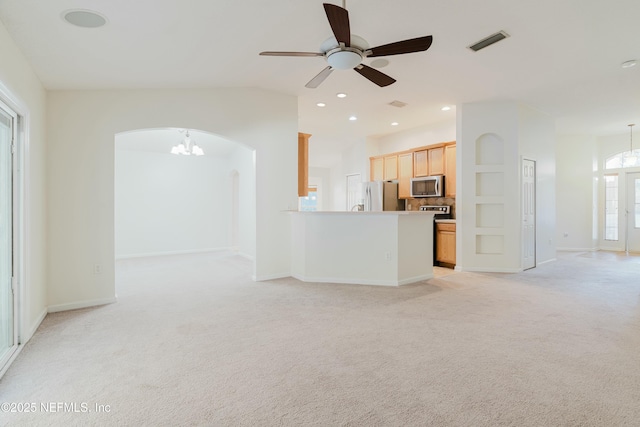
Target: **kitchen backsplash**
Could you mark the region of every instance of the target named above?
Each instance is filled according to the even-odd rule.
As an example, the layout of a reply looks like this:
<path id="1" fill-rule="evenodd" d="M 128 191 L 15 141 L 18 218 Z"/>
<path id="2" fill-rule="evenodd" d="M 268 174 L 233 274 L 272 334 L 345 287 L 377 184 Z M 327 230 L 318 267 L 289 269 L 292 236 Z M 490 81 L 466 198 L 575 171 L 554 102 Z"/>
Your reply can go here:
<path id="1" fill-rule="evenodd" d="M 405 199 L 406 206 L 406 210 L 418 211 L 422 205 L 439 206 L 451 206 L 451 212 L 452 218 L 456 219 L 456 209 L 455 198 L 444 198 L 428 197 L 424 198 Z"/>

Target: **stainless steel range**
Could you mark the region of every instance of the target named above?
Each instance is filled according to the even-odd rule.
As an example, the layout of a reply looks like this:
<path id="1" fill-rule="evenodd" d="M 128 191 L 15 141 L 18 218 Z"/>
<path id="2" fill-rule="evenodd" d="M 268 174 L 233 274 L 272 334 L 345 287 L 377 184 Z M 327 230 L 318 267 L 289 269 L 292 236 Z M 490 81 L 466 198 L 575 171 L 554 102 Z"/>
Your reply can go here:
<path id="1" fill-rule="evenodd" d="M 420 211 L 429 212 L 434 212 L 434 219 L 451 219 L 451 206 L 441 206 L 425 205 L 420 207 Z"/>

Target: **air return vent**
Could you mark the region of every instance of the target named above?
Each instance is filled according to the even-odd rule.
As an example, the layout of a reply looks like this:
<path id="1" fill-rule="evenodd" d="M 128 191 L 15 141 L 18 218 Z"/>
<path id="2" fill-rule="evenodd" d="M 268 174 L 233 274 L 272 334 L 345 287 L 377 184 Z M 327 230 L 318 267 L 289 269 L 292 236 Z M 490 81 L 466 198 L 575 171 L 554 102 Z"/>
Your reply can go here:
<path id="1" fill-rule="evenodd" d="M 390 101 L 389 105 L 400 108 L 405 107 L 407 104 L 403 102 L 396 100 L 391 102 Z"/>
<path id="2" fill-rule="evenodd" d="M 504 31 L 500 31 L 487 37 L 468 47 L 470 49 L 476 52 L 510 36 Z"/>

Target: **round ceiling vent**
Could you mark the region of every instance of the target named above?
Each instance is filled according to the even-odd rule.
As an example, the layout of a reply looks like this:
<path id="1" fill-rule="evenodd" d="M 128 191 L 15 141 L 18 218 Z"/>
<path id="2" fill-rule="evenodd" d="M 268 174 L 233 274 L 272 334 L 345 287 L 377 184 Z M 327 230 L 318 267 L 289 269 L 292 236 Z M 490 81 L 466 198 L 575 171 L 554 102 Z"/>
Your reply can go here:
<path id="1" fill-rule="evenodd" d="M 388 64 L 389 66 L 389 62 L 387 59 L 383 58 L 375 58 L 370 64 L 372 67 L 377 68 L 382 68 L 387 66 Z"/>
<path id="2" fill-rule="evenodd" d="M 75 26 L 86 28 L 96 28 L 101 27 L 105 25 L 107 21 L 105 17 L 98 13 L 93 11 L 87 10 L 70 10 L 63 13 L 63 17 L 65 21 Z"/>

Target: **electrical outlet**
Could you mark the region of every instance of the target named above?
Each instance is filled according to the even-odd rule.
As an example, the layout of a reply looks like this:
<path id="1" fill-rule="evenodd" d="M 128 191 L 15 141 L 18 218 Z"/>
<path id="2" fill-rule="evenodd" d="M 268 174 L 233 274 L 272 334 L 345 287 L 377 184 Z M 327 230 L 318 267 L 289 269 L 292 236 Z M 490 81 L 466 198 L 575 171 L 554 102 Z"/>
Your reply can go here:
<path id="1" fill-rule="evenodd" d="M 391 259 L 391 253 L 387 251 L 386 253 L 385 251 L 385 260 L 390 261 Z"/>
<path id="2" fill-rule="evenodd" d="M 96 276 L 97 275 L 101 274 L 102 270 L 101 265 L 97 264 L 95 264 L 93 268 L 93 272 Z"/>
<path id="3" fill-rule="evenodd" d="M 565 238 L 569 236 L 569 233 L 565 232 L 563 235 Z"/>

